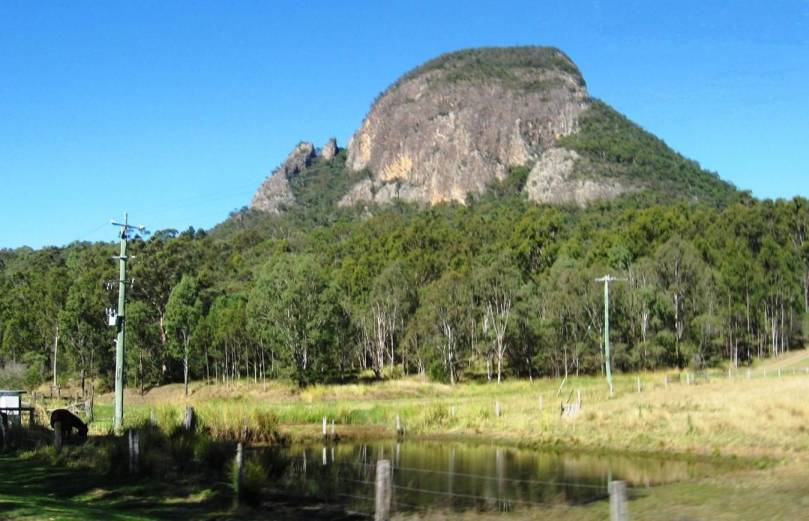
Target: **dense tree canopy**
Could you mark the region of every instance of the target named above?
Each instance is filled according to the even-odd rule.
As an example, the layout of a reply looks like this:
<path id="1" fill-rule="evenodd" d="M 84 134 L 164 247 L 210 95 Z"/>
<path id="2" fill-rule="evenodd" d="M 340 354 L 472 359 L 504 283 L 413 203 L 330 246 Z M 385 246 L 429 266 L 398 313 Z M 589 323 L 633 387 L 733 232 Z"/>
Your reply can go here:
<path id="1" fill-rule="evenodd" d="M 401 203 L 367 210 L 337 209 L 323 201 L 273 217 L 240 211 L 212 232 L 167 230 L 131 242 L 133 287 L 127 319 L 127 376 L 129 385 L 142 388 L 191 377 L 230 382 L 235 379 L 289 377 L 303 385 L 323 381 L 346 381 L 364 374 L 381 377 L 418 372 L 450 382 L 474 378 L 491 379 L 598 372 L 602 369 L 603 288 L 593 280 L 609 272 L 626 280 L 612 286 L 611 338 L 617 370 L 747 363 L 755 356 L 774 356 L 805 340 L 809 323 L 809 201 L 799 197 L 787 202 L 746 200 L 723 207 L 686 203 L 654 204 L 634 196 L 581 209 L 544 206 L 527 201 L 506 182 L 466 204 L 444 204 L 422 208 Z M 29 382 L 91 380 L 108 387 L 113 371 L 114 328 L 106 327 L 104 309 L 116 305 L 116 288 L 106 289 L 105 282 L 116 277 L 113 243 L 73 243 L 62 248 L 0 250 L 0 367 L 28 367 Z"/>

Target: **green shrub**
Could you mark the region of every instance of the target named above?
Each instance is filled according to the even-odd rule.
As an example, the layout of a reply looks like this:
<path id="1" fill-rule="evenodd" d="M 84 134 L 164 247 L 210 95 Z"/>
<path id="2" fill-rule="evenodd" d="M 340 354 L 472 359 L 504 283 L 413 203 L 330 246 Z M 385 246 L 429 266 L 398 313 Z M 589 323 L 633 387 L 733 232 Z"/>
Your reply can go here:
<path id="1" fill-rule="evenodd" d="M 450 381 L 449 374 L 445 365 L 445 364 L 440 361 L 436 361 L 429 365 L 428 370 L 428 376 L 430 380 L 443 383 L 447 383 Z"/>

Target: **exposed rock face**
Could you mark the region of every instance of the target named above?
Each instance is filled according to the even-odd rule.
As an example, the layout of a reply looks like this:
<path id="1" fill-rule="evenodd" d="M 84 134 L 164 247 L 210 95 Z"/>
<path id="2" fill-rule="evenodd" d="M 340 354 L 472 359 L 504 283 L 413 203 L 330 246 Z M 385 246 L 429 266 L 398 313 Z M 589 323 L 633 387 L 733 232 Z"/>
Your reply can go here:
<path id="1" fill-rule="evenodd" d="M 300 174 L 306 168 L 312 164 L 316 157 L 315 146 L 310 142 L 300 142 L 289 155 L 286 160 L 267 177 L 254 195 L 251 206 L 256 209 L 271 213 L 281 213 L 282 206 L 294 203 L 294 196 L 289 183 L 289 179 Z"/>
<path id="2" fill-rule="evenodd" d="M 600 199 L 610 199 L 632 190 L 632 188 L 624 185 L 617 181 L 610 182 L 592 179 L 578 179 L 573 177 L 575 163 L 583 160 L 575 151 L 554 147 L 545 151 L 529 173 L 525 187 L 526 194 L 533 200 L 541 203 L 562 204 L 575 204 L 583 207 L 590 202 Z"/>
<path id="3" fill-rule="evenodd" d="M 436 58 L 406 75 L 385 92 L 376 102 L 348 146 L 348 167 L 354 170 L 369 169 L 373 180 L 359 182 L 340 204 L 353 204 L 359 201 L 385 202 L 396 197 L 406 200 L 434 203 L 451 200 L 464 201 L 468 193 L 481 193 L 492 180 L 504 178 L 509 166 L 533 163 L 558 137 L 577 132 L 579 115 L 588 105 L 588 96 L 581 76 L 574 64 L 559 50 L 541 47 L 482 49 L 453 53 Z"/>
<path id="4" fill-rule="evenodd" d="M 327 142 L 322 148 L 320 154 L 324 161 L 328 161 L 332 160 L 336 155 L 339 151 L 336 140 L 335 138 L 330 138 Z"/>

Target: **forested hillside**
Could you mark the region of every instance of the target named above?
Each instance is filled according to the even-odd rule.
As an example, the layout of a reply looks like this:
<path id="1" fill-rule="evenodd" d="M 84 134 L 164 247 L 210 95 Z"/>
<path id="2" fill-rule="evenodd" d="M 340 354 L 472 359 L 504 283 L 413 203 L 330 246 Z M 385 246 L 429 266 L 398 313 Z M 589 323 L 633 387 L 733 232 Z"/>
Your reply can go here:
<path id="1" fill-rule="evenodd" d="M 386 377 L 419 372 L 444 382 L 598 372 L 602 366 L 603 289 L 594 279 L 607 273 L 627 279 L 612 286 L 611 335 L 618 370 L 745 363 L 755 356 L 772 356 L 801 343 L 809 330 L 809 200 L 774 201 L 745 200 L 722 208 L 688 203 L 656 204 L 638 194 L 584 208 L 537 205 L 520 194 L 522 170 L 466 204 L 446 203 L 426 208 L 401 203 L 361 209 L 337 208 L 329 197 L 330 175 L 324 167 L 321 180 L 310 176 L 320 195 L 278 217 L 243 209 L 212 232 L 164 230 L 130 242 L 132 286 L 127 318 L 127 385 L 140 388 L 183 379 L 183 359 L 187 340 L 191 378 L 217 379 L 290 377 L 301 383 L 354 380 L 361 374 Z M 54 355 L 59 383 L 93 380 L 105 388 L 113 377 L 114 328 L 106 327 L 105 308 L 115 307 L 117 289 L 107 290 L 104 284 L 117 278 L 116 243 L 73 243 L 63 248 L 3 250 L 0 255 L 0 386 L 34 386 L 51 378 Z"/>

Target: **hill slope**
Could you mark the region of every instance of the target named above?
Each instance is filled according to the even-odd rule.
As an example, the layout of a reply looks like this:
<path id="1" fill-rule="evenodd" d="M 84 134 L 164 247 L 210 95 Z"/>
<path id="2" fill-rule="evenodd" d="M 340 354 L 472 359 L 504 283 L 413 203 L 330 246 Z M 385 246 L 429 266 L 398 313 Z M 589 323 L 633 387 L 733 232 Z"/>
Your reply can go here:
<path id="1" fill-rule="evenodd" d="M 405 74 L 379 96 L 349 144 L 344 163 L 333 175 L 351 178 L 336 184 L 347 187 L 338 199 L 342 207 L 399 200 L 432 204 L 444 201 L 465 201 L 469 194 L 483 194 L 491 184 L 505 179 L 513 166 L 530 170 L 524 190 L 527 197 L 538 202 L 582 205 L 627 194 L 651 191 L 666 199 L 682 199 L 722 205 L 736 196 L 735 188 L 681 155 L 604 103 L 589 97 L 582 74 L 563 52 L 550 47 L 474 48 L 442 55 Z M 258 191 L 252 207 L 274 213 L 300 200 L 290 187 L 291 180 L 306 176 L 307 169 L 322 162 L 313 144 L 301 143 Z M 331 162 L 337 146 L 331 142 L 326 154 Z"/>

